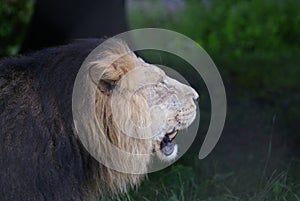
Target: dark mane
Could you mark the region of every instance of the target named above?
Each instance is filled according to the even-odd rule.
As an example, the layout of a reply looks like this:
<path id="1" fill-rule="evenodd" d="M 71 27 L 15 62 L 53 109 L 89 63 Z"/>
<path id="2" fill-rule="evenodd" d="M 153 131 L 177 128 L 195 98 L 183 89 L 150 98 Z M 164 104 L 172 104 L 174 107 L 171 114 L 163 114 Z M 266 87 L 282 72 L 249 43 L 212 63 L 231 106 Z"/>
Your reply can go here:
<path id="1" fill-rule="evenodd" d="M 5 58 L 0 61 L 0 117 L 1 121 L 0 144 L 0 200 L 84 200 L 91 199 L 90 195 L 96 195 L 96 186 L 101 178 L 98 172 L 99 164 L 86 151 L 73 133 L 72 110 L 71 106 L 73 85 L 77 73 L 85 57 L 103 40 L 91 39 L 89 40 L 80 40 L 68 45 L 46 49 L 25 55 Z"/>

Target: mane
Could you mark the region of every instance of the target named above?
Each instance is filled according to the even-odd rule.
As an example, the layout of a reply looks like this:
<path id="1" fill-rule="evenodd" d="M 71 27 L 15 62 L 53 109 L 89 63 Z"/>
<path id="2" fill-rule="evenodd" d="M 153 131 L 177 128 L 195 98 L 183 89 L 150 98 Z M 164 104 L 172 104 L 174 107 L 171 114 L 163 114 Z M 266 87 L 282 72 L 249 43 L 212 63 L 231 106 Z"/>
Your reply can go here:
<path id="1" fill-rule="evenodd" d="M 105 163 L 100 170 L 101 177 L 105 178 L 105 182 L 108 186 L 104 190 L 114 194 L 127 191 L 129 187 L 133 187 L 139 185 L 146 172 L 147 174 L 147 167 L 150 162 L 150 157 L 153 147 L 151 139 L 151 132 L 149 127 L 150 123 L 150 117 L 145 94 L 141 93 L 130 94 L 132 87 L 136 84 L 135 75 L 134 73 L 127 75 L 132 71 L 138 67 L 135 66 L 139 63 L 138 59 L 125 43 L 120 40 L 108 40 L 108 42 L 104 42 L 84 64 L 88 70 L 90 79 L 87 79 L 85 84 L 96 90 L 87 90 L 91 93 L 86 96 L 94 98 L 96 120 L 86 122 L 86 125 L 93 123 L 91 127 L 100 128 L 100 132 L 95 130 L 89 132 L 89 136 L 84 138 L 83 143 L 89 152 L 101 163 Z M 132 171 L 138 174 L 127 173 Z M 123 80 L 125 76 L 130 76 Z M 110 167 L 106 167 L 108 162 Z"/>

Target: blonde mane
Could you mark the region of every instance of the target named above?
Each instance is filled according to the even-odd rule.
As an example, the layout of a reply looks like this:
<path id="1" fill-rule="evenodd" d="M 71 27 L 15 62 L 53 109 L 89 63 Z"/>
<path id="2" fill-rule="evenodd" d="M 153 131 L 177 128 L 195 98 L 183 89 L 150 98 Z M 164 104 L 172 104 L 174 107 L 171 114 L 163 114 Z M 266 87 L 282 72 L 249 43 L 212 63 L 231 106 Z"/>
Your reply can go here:
<path id="1" fill-rule="evenodd" d="M 87 150 L 95 159 L 101 163 L 100 174 L 105 180 L 106 187 L 100 187 L 100 192 L 109 191 L 111 195 L 120 192 L 126 192 L 129 187 L 137 186 L 148 171 L 152 159 L 154 148 L 159 159 L 165 161 L 170 161 L 177 157 L 177 144 L 169 141 L 167 149 L 175 151 L 163 153 L 161 145 L 163 138 L 176 135 L 175 125 L 179 129 L 184 129 L 195 119 L 195 104 L 193 98 L 197 96 L 196 92 L 191 88 L 176 81 L 166 76 L 162 70 L 137 58 L 124 42 L 117 40 L 107 40 L 93 51 L 83 64 L 77 77 L 80 82 L 76 83 L 77 89 L 80 93 L 74 95 L 73 110 L 76 133 Z M 164 86 L 163 78 L 169 82 L 170 86 Z M 172 108 L 167 107 L 172 104 Z"/>
<path id="2" fill-rule="evenodd" d="M 96 120 L 94 121 L 86 120 L 84 124 L 90 126 L 84 129 L 85 132 L 92 127 L 91 132 L 88 132 L 88 137 L 80 138 L 83 143 L 97 160 L 104 164 L 100 169 L 99 175 L 104 178 L 107 185 L 104 189 L 100 185 L 100 192 L 109 191 L 109 194 L 115 194 L 119 192 L 126 192 L 129 187 L 137 186 L 147 172 L 147 165 L 149 164 L 152 152 L 152 141 L 149 137 L 145 139 L 140 139 L 151 134 L 151 130 L 146 126 L 150 124 L 150 118 L 146 99 L 144 93 L 136 93 L 128 98 L 128 94 L 131 90 L 128 87 L 136 84 L 134 79 L 127 79 L 126 87 L 120 87 L 121 80 L 127 73 L 135 68 L 139 60 L 123 41 L 113 40 L 102 45 L 101 50 L 96 50 L 97 54 L 93 55 L 85 64 L 90 78 L 86 78 L 85 86 L 91 86 L 96 84 L 95 90 L 87 90 L 91 93 L 84 96 L 94 97 L 95 112 Z M 94 128 L 100 128 L 100 133 Z M 137 174 L 128 174 L 133 171 Z M 112 107 L 114 107 L 114 113 Z"/>

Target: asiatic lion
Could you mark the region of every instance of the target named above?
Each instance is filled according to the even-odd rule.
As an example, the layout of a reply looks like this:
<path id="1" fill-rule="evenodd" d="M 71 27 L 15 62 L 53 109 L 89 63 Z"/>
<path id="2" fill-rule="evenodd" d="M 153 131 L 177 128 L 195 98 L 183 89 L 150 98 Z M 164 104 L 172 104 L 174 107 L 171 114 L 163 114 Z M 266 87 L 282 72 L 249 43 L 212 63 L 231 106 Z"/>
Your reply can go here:
<path id="1" fill-rule="evenodd" d="M 117 41 L 108 43 L 96 59 L 87 62 L 88 72 L 88 78 L 96 85 L 91 104 L 95 104 L 95 111 L 96 122 L 86 122 L 86 114 L 82 113 L 83 129 L 91 129 L 91 132 L 81 132 L 79 123 L 72 119 L 72 98 L 73 88 L 77 73 L 83 61 L 92 49 L 104 41 L 91 40 L 81 40 L 71 44 L 39 51 L 28 55 L 7 58 L 0 61 L 0 116 L 1 120 L 0 149 L 0 200 L 92 200 L 104 196 L 113 196 L 120 192 L 126 192 L 129 187 L 138 186 L 145 174 L 128 173 L 126 169 L 133 167 L 139 172 L 146 173 L 147 167 L 151 160 L 153 150 L 163 160 L 167 161 L 172 160 L 176 157 L 178 147 L 174 139 L 178 130 L 188 127 L 194 119 L 196 114 L 196 106 L 194 101 L 198 98 L 198 94 L 190 87 L 170 78 L 159 68 L 145 62 L 133 54 L 124 42 Z M 113 165 L 121 165 L 126 171 L 119 171 L 99 162 L 98 156 L 108 158 Z M 130 160 L 117 152 L 107 145 L 106 138 L 112 146 L 128 153 L 143 156 Z M 102 131 L 97 133 L 92 128 L 95 123 Z M 100 69 L 101 73 L 99 78 L 96 71 Z"/>

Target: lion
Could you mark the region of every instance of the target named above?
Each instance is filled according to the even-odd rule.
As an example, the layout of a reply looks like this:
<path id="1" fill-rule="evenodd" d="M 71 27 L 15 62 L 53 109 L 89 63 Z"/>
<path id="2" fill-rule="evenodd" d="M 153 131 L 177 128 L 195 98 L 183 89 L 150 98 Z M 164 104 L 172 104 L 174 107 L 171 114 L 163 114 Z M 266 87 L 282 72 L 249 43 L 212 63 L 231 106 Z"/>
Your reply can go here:
<path id="1" fill-rule="evenodd" d="M 176 158 L 179 147 L 175 140 L 178 131 L 186 128 L 194 121 L 196 114 L 196 102 L 198 95 L 195 90 L 169 77 L 159 67 L 147 63 L 135 55 L 123 41 L 115 40 L 108 42 L 97 39 L 79 40 L 67 45 L 51 48 L 28 54 L 4 59 L 0 61 L 0 115 L 1 119 L 0 148 L 0 200 L 95 200 L 100 197 L 113 197 L 120 193 L 126 193 L 128 189 L 139 185 L 147 172 L 149 164 L 155 155 L 163 161 L 169 162 Z M 85 76 L 90 83 L 81 84 L 83 90 L 87 89 L 87 85 L 95 85 L 89 99 L 83 94 L 79 95 L 79 103 L 83 103 L 82 108 L 71 107 L 75 105 L 73 87 L 82 63 L 88 70 Z M 94 104 L 95 121 L 89 122 L 88 114 L 81 110 L 86 107 L 87 103 Z M 105 43 L 96 56 L 83 62 L 90 52 L 101 43 Z M 79 113 L 79 122 L 74 120 L 74 111 Z M 101 129 L 98 133 L 91 129 L 97 126 Z M 108 161 L 110 165 L 103 163 L 103 158 Z M 123 150 L 115 153 L 114 149 Z"/>

